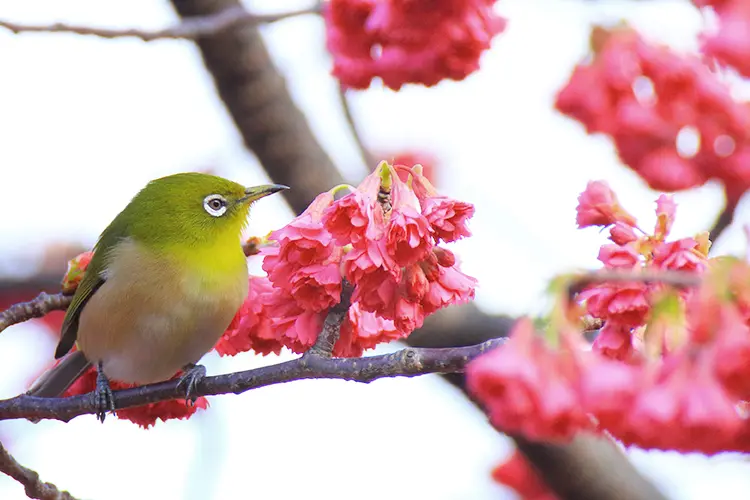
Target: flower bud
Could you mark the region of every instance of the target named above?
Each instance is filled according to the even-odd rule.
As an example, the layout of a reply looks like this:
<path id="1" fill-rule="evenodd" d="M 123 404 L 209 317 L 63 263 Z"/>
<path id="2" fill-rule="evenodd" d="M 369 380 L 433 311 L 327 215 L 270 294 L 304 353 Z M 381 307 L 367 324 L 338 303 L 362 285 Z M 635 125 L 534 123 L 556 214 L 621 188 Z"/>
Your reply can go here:
<path id="1" fill-rule="evenodd" d="M 86 270 L 93 256 L 93 251 L 87 251 L 78 255 L 69 261 L 67 269 L 62 281 L 62 292 L 67 294 L 75 291 L 80 282 L 83 278 Z"/>
<path id="2" fill-rule="evenodd" d="M 439 276 L 438 262 L 437 257 L 433 251 L 427 254 L 424 260 L 419 263 L 419 265 L 424 273 L 428 281 L 436 281 Z"/>
<path id="3" fill-rule="evenodd" d="M 610 228 L 610 238 L 615 244 L 623 246 L 638 239 L 632 227 L 622 222 L 617 222 Z"/>
<path id="4" fill-rule="evenodd" d="M 406 290 L 408 297 L 416 301 L 420 301 L 425 295 L 429 289 L 429 283 L 425 274 L 421 267 L 418 265 L 410 265 L 405 270 L 405 280 Z"/>
<path id="5" fill-rule="evenodd" d="M 440 247 L 434 247 L 433 252 L 437 259 L 438 264 L 443 267 L 451 267 L 456 264 L 456 259 L 454 254 L 450 250 Z"/>

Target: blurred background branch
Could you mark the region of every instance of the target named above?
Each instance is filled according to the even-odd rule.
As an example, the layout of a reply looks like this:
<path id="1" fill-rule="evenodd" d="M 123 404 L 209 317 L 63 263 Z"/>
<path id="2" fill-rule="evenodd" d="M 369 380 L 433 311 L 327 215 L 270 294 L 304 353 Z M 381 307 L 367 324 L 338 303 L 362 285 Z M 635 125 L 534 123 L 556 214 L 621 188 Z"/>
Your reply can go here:
<path id="1" fill-rule="evenodd" d="M 348 95 L 348 90 L 342 85 L 338 85 L 338 95 L 342 110 L 353 139 L 356 145 L 363 162 L 372 169 L 378 161 L 366 146 L 360 133 L 350 106 Z"/>
<path id="2" fill-rule="evenodd" d="M 135 37 L 145 41 L 150 41 L 162 39 L 194 39 L 218 33 L 225 30 L 246 25 L 254 25 L 270 23 L 296 16 L 320 12 L 316 7 L 274 14 L 252 14 L 238 4 L 223 10 L 201 17 L 192 18 L 172 27 L 151 31 L 132 28 L 124 29 L 113 29 L 63 23 L 45 24 L 24 24 L 0 19 L 0 27 L 5 28 L 15 33 L 69 33 L 107 38 Z"/>
<path id="3" fill-rule="evenodd" d="M 630 500 L 637 499 L 666 500 L 665 496 L 649 481 L 642 476 L 613 441 L 605 437 L 591 434 L 578 434 L 570 444 L 556 444 L 535 442 L 518 435 L 511 436 L 514 440 L 517 447 L 558 497 L 567 500 Z"/>
<path id="4" fill-rule="evenodd" d="M 256 28 L 251 25 L 197 40 L 206 67 L 212 75 L 218 91 L 249 149 L 255 154 L 272 181 L 292 186 L 284 195 L 295 213 L 300 214 L 316 195 L 346 181 L 313 134 L 303 114 L 295 105 Z M 612 453 L 611 446 L 583 438 L 569 445 L 532 444 L 516 440 L 520 450 L 561 498 L 574 499 L 604 498 L 600 493 L 617 494 L 606 498 L 633 499 L 661 498 L 656 489 L 633 468 L 624 454 Z M 513 319 L 486 315 L 471 303 L 461 307 L 451 307 L 428 318 L 423 328 L 413 333 L 406 342 L 415 347 L 457 347 L 506 335 Z M 239 6 L 237 0 L 172 0 L 173 6 L 184 19 L 209 15 L 222 10 Z M 364 158 L 370 157 L 358 133 L 354 119 L 345 105 L 349 123 Z M 581 475 L 582 471 L 597 471 L 597 481 L 593 483 Z M 622 484 L 631 484 L 632 488 L 622 488 Z M 346 96 L 341 94 L 342 101 L 346 106 Z"/>
<path id="5" fill-rule="evenodd" d="M 301 110 L 296 106 L 287 88 L 284 78 L 276 68 L 256 26 L 246 25 L 241 28 L 228 30 L 196 40 L 206 67 L 212 76 L 217 90 L 248 149 L 255 155 L 274 182 L 294 186 L 283 195 L 295 213 L 301 213 L 317 195 L 345 181 L 328 154 L 318 142 Z M 187 21 L 192 18 L 208 16 L 230 9 L 243 9 L 238 0 L 173 0 L 172 4 L 179 15 Z"/>

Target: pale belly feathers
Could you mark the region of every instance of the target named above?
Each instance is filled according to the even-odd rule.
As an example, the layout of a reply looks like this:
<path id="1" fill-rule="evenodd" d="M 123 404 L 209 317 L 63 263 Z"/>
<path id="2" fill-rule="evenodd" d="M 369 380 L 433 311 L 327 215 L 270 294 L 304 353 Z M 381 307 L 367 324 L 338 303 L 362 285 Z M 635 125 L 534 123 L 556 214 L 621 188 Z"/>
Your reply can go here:
<path id="1" fill-rule="evenodd" d="M 175 263 L 143 250 L 131 242 L 125 242 L 118 247 L 114 265 L 107 269 L 105 282 L 91 297 L 81 312 L 78 334 L 78 346 L 92 363 L 103 362 L 104 373 L 112 379 L 130 383 L 144 384 L 168 379 L 188 363 L 195 363 L 214 346 L 247 296 L 248 276 L 245 263 L 221 274 L 197 270 L 179 270 Z"/>

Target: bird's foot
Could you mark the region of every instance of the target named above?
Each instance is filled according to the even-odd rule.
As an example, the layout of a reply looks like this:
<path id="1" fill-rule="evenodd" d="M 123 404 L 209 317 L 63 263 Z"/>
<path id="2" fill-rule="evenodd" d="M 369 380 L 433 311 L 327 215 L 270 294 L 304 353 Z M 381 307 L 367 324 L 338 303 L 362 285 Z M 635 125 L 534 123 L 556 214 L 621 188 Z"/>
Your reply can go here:
<path id="1" fill-rule="evenodd" d="M 104 422 L 107 411 L 114 412 L 115 410 L 114 396 L 107 377 L 104 373 L 101 361 L 98 364 L 98 369 L 95 393 L 95 398 L 97 409 L 96 416 L 99 421 L 103 423 Z"/>
<path id="2" fill-rule="evenodd" d="M 186 392 L 186 404 L 190 405 L 194 405 L 198 397 L 194 393 L 197 389 L 198 384 L 206 377 L 206 368 L 202 365 L 190 363 L 183 368 L 183 373 L 179 380 L 178 387 L 185 386 Z"/>

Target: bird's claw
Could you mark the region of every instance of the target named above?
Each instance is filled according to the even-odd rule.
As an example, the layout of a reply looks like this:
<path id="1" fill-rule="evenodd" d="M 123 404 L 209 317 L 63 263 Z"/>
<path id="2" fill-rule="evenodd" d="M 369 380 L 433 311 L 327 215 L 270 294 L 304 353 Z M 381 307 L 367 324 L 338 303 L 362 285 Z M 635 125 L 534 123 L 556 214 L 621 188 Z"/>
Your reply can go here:
<path id="1" fill-rule="evenodd" d="M 194 405 L 198 397 L 194 393 L 197 389 L 197 387 L 206 375 L 207 371 L 203 365 L 193 364 L 188 364 L 183 369 L 184 372 L 180 378 L 178 383 L 178 387 L 185 386 L 186 393 L 185 400 L 188 405 Z"/>
<path id="2" fill-rule="evenodd" d="M 108 380 L 102 369 L 102 363 L 100 362 L 98 366 L 95 394 L 94 396 L 97 409 L 96 416 L 99 421 L 103 423 L 105 419 L 107 411 L 114 412 L 115 410 L 114 396 Z"/>

